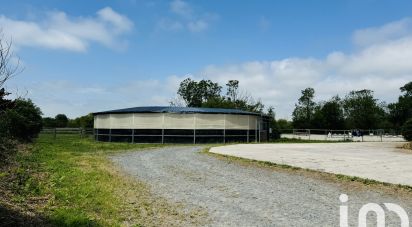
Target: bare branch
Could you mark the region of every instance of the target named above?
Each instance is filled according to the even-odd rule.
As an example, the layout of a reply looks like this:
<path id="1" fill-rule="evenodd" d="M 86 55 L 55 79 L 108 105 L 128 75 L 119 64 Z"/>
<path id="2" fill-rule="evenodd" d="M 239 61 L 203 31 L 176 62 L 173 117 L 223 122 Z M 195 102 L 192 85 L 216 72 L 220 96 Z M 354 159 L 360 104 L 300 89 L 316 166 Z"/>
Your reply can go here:
<path id="1" fill-rule="evenodd" d="M 22 72 L 23 70 L 20 66 L 20 59 L 14 55 L 11 48 L 12 46 L 12 41 L 7 41 L 5 40 L 1 30 L 0 31 L 0 90 L 2 87 L 3 89 L 5 84 L 9 79 Z M 15 60 L 17 62 L 12 62 Z"/>

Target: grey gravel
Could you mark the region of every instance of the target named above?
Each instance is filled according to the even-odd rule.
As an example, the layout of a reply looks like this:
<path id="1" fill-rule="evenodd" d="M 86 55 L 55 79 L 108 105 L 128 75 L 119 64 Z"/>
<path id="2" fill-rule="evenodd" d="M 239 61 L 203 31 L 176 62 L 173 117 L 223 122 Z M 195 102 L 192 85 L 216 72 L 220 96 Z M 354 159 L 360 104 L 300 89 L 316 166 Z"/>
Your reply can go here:
<path id="1" fill-rule="evenodd" d="M 154 194 L 176 203 L 183 204 L 188 209 L 206 209 L 210 221 L 207 225 L 216 226 L 339 226 L 339 195 L 344 193 L 349 195 L 349 221 L 351 226 L 357 226 L 358 211 L 362 205 L 372 202 L 380 204 L 391 202 L 401 205 L 408 213 L 411 219 L 412 203 L 412 198 L 406 198 L 375 189 L 371 191 L 348 189 L 340 184 L 293 173 L 274 171 L 270 169 L 251 166 L 245 166 L 223 160 L 201 153 L 202 147 L 171 147 L 126 153 L 111 157 L 114 162 L 129 174 L 148 184 Z M 394 213 L 386 211 L 386 226 L 399 226 L 399 219 Z M 369 215 L 370 223 L 377 225 L 373 215 Z"/>

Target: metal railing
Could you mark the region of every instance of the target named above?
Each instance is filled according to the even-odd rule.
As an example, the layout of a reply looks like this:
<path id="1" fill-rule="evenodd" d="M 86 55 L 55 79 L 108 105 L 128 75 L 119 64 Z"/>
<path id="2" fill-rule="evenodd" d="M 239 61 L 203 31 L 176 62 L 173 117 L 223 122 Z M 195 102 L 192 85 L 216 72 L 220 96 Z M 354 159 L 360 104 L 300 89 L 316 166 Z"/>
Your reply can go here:
<path id="1" fill-rule="evenodd" d="M 401 142 L 405 141 L 402 135 L 398 132 L 394 130 L 374 129 L 366 129 L 337 130 L 321 129 L 283 129 L 285 130 L 280 130 L 281 134 L 281 138 L 299 139 L 306 140 L 314 140 L 337 141 L 348 141 L 371 142 Z"/>

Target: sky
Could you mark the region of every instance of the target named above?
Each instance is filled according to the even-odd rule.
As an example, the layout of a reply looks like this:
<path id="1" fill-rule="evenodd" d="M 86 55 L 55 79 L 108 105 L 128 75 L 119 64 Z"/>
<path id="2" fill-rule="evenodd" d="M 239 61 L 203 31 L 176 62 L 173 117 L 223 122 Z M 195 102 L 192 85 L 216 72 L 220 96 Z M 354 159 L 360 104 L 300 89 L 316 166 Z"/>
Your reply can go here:
<path id="1" fill-rule="evenodd" d="M 3 40 L 11 41 L 14 54 L 12 64 L 19 62 L 22 71 L 7 83 L 5 87 L 15 95 L 32 99 L 42 110 L 45 117 L 63 113 L 72 118 L 98 111 L 139 106 L 167 105 L 175 98 L 179 82 L 188 77 L 198 80 L 210 79 L 224 86 L 228 80 L 239 80 L 242 93 L 249 94 L 266 105 L 275 107 L 277 118 L 289 119 L 302 89 L 314 87 L 317 101 L 326 100 L 335 95 L 343 97 L 351 90 L 368 89 L 375 91 L 375 96 L 386 103 L 394 102 L 400 94 L 399 88 L 412 79 L 412 1 L 343 0 L 283 1 L 262 0 L 258 1 L 217 0 L 203 1 L 178 0 L 150 1 L 137 0 L 99 1 L 64 0 L 58 1 L 0 1 L 0 24 Z"/>

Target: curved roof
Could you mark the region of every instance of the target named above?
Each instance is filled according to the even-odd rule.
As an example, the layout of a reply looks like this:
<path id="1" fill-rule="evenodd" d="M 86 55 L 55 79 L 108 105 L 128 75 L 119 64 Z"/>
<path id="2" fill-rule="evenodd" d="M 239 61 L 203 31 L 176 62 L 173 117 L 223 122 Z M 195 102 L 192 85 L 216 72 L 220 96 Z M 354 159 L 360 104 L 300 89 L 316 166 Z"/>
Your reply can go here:
<path id="1" fill-rule="evenodd" d="M 258 113 L 250 112 L 236 109 L 214 108 L 209 108 L 187 107 L 183 107 L 161 106 L 147 106 L 145 107 L 137 107 L 121 109 L 105 111 L 93 113 L 95 115 L 105 114 L 120 113 L 198 113 L 221 114 L 228 114 L 249 115 L 261 115 Z"/>

